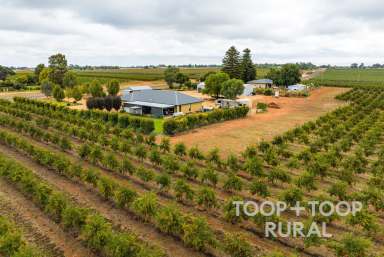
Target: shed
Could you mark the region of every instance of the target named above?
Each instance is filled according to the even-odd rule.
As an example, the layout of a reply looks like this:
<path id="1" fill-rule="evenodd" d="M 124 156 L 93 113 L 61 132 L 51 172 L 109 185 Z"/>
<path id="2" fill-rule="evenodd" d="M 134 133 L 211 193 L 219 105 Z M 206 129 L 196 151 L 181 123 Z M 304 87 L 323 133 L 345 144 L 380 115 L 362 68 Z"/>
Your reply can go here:
<path id="1" fill-rule="evenodd" d="M 201 93 L 205 88 L 205 82 L 201 82 L 197 84 L 197 92 Z"/>
<path id="2" fill-rule="evenodd" d="M 298 84 L 294 84 L 296 85 L 292 85 L 288 86 L 288 91 L 302 91 L 306 89 L 306 85 Z"/>
<path id="3" fill-rule="evenodd" d="M 244 84 L 244 90 L 242 95 L 245 96 L 250 96 L 254 94 L 254 89 L 256 88 L 255 85 L 251 84 Z"/>
<path id="4" fill-rule="evenodd" d="M 122 91 L 124 92 L 122 93 L 127 92 L 139 91 L 148 90 L 152 90 L 152 87 L 147 85 L 142 85 L 144 86 L 132 86 L 128 87 Z"/>

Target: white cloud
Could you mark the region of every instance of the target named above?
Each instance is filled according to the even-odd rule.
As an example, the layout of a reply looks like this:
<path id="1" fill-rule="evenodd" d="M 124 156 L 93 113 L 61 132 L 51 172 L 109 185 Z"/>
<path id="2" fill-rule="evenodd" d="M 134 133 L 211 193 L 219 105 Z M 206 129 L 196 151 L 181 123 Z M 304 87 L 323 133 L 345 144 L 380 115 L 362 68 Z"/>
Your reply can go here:
<path id="1" fill-rule="evenodd" d="M 384 51 L 381 46 L 384 39 L 383 19 L 384 5 L 380 0 L 365 0 L 363 4 L 357 0 L 324 1 L 308 0 L 285 1 L 281 0 L 260 1 L 248 0 L 125 0 L 94 1 L 88 0 L 45 1 L 31 0 L 0 0 L 0 65 L 23 65 L 33 66 L 46 61 L 48 56 L 59 51 L 66 54 L 70 63 L 83 64 L 129 65 L 199 63 L 220 63 L 223 54 L 229 46 L 236 45 L 239 50 L 247 47 L 252 50 L 255 62 L 282 62 L 311 61 L 317 63 L 348 64 L 355 61 L 368 63 L 383 62 Z"/>

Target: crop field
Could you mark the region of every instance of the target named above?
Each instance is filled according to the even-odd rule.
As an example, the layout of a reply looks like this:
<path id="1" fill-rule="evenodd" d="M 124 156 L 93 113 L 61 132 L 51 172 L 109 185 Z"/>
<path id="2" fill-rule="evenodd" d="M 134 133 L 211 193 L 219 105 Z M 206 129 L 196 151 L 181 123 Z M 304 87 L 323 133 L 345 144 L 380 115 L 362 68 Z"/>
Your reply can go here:
<path id="1" fill-rule="evenodd" d="M 87 71 L 77 71 L 78 78 L 80 83 L 87 83 L 95 79 L 99 79 L 103 84 L 112 79 L 117 79 L 121 82 L 136 81 L 151 81 L 162 80 L 164 77 L 164 68 L 150 68 L 146 69 L 142 68 L 125 68 L 127 69 L 111 70 Z M 181 72 L 186 74 L 192 79 L 198 80 L 203 74 L 212 71 L 219 71 L 219 68 L 180 68 Z M 263 78 L 267 73 L 269 69 L 257 69 L 257 77 Z"/>
<path id="2" fill-rule="evenodd" d="M 384 86 L 384 69 L 370 69 L 327 69 L 324 73 L 320 73 L 318 77 L 314 78 L 309 81 L 320 85 L 327 86 L 339 86 L 343 87 L 362 86 Z"/>
<path id="3" fill-rule="evenodd" d="M 48 256 L 217 256 L 247 257 L 255 256 L 382 256 L 384 252 L 383 236 L 384 182 L 384 92 L 377 87 L 352 89 L 338 96 L 339 100 L 351 103 L 277 136 L 269 141 L 253 142 L 241 153 L 222 158 L 216 148 L 203 154 L 197 147 L 187 148 L 183 143 L 171 144 L 167 138 L 158 139 L 152 134 L 145 134 L 136 129 L 146 124 L 120 123 L 118 118 L 109 120 L 88 111 L 71 110 L 41 101 L 16 98 L 12 101 L 0 99 L 0 214 L 6 213 L 11 225 L 22 229 L 23 239 L 37 246 Z M 257 216 L 236 215 L 233 201 L 244 199 L 257 202 L 282 200 L 293 206 L 296 201 L 325 200 L 333 202 L 345 200 L 362 202 L 365 208 L 356 216 L 310 216 L 308 208 L 303 216 L 297 217 L 293 211 L 284 212 L 281 216 Z M 305 238 L 285 237 L 265 237 L 264 227 L 267 222 L 280 222 L 287 226 L 297 219 L 301 221 L 327 224 L 327 232 L 332 234 L 332 238 L 310 237 Z M 0 247 L 0 256 L 5 255 Z"/>

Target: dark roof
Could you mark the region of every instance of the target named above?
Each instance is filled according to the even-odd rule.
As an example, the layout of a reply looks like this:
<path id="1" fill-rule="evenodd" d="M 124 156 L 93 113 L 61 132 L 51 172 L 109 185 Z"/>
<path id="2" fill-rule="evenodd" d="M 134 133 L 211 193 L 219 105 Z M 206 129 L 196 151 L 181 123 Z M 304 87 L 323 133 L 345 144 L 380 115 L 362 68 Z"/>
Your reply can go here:
<path id="1" fill-rule="evenodd" d="M 127 102 L 143 102 L 160 104 L 176 106 L 174 105 L 180 105 L 196 103 L 202 102 L 202 100 L 176 91 L 164 90 L 144 90 L 142 91 L 134 91 L 130 93 L 128 92 L 123 92 L 122 101 Z"/>
<path id="2" fill-rule="evenodd" d="M 246 83 L 248 84 L 273 84 L 273 81 L 270 79 L 260 79 L 258 80 L 253 80 Z"/>

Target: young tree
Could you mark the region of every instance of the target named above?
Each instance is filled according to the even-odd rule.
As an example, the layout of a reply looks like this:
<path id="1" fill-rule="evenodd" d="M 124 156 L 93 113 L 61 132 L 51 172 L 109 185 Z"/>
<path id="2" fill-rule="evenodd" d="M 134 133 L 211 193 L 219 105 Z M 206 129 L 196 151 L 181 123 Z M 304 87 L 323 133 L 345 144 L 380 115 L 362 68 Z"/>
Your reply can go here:
<path id="1" fill-rule="evenodd" d="M 225 73 L 221 72 L 220 72 L 213 74 L 209 75 L 205 82 L 205 88 L 203 92 L 212 96 L 213 97 L 218 98 L 221 92 L 222 86 L 224 82 L 230 79 L 229 75 Z"/>
<path id="2" fill-rule="evenodd" d="M 174 190 L 176 194 L 176 197 L 178 201 L 182 201 L 184 199 L 192 201 L 194 196 L 194 192 L 187 183 L 183 180 L 179 179 L 175 184 L 174 186 Z"/>
<path id="3" fill-rule="evenodd" d="M 242 80 L 236 79 L 232 79 L 225 81 L 222 85 L 221 91 L 221 95 L 228 99 L 236 99 L 237 96 L 242 94 L 244 90 L 244 83 Z"/>
<path id="4" fill-rule="evenodd" d="M 252 194 L 256 194 L 262 197 L 266 197 L 270 195 L 268 188 L 265 182 L 263 182 L 259 180 L 254 180 L 251 184 L 249 189 L 251 193 Z"/>
<path id="5" fill-rule="evenodd" d="M 66 88 L 72 88 L 76 86 L 77 84 L 78 83 L 76 74 L 72 71 L 68 71 L 64 74 L 63 81 L 63 87 Z"/>
<path id="6" fill-rule="evenodd" d="M 174 152 L 175 154 L 179 156 L 185 156 L 186 154 L 186 148 L 185 144 L 181 142 L 182 143 L 178 143 L 175 145 Z"/>
<path id="7" fill-rule="evenodd" d="M 245 163 L 244 167 L 247 172 L 253 176 L 257 176 L 259 177 L 264 176 L 263 168 L 263 164 L 261 160 L 256 156 L 253 157 L 248 159 L 247 159 Z"/>
<path id="8" fill-rule="evenodd" d="M 223 189 L 230 192 L 233 191 L 241 191 L 242 189 L 242 184 L 243 184 L 239 177 L 234 174 L 230 174 L 225 182 L 223 186 Z"/>
<path id="9" fill-rule="evenodd" d="M 115 79 L 110 81 L 107 84 L 107 91 L 109 95 L 116 96 L 120 90 L 120 85 L 118 80 Z"/>
<path id="10" fill-rule="evenodd" d="M 169 175 L 167 174 L 159 174 L 155 179 L 156 182 L 159 186 L 160 191 L 168 191 L 170 187 L 171 183 L 171 179 Z"/>
<path id="11" fill-rule="evenodd" d="M 165 152 L 169 152 L 170 150 L 170 142 L 169 138 L 167 138 L 163 137 L 159 146 L 162 151 Z"/>
<path id="12" fill-rule="evenodd" d="M 214 186 L 216 186 L 216 185 L 218 181 L 218 175 L 216 171 L 215 171 L 211 168 L 206 168 L 208 169 L 204 169 L 201 173 L 200 178 L 203 183 L 210 184 Z"/>
<path id="13" fill-rule="evenodd" d="M 205 186 L 198 192 L 197 196 L 197 200 L 196 198 L 198 204 L 205 207 L 206 208 L 215 208 L 217 205 L 217 201 L 215 192 L 211 189 Z"/>
<path id="14" fill-rule="evenodd" d="M 207 222 L 205 219 L 198 217 L 196 218 L 192 218 L 191 222 L 187 222 L 183 224 L 183 240 L 186 244 L 187 245 L 197 250 L 203 250 L 206 246 L 208 244 L 212 243 L 214 240 L 214 235 Z"/>
<path id="15" fill-rule="evenodd" d="M 55 100 L 60 102 L 65 98 L 65 94 L 63 89 L 60 86 L 56 85 L 53 87 L 52 94 L 55 99 Z"/>
<path id="16" fill-rule="evenodd" d="M 332 247 L 334 250 L 336 255 L 342 257 L 340 256 L 357 257 L 365 257 L 369 256 L 368 253 L 369 248 L 372 246 L 372 242 L 369 240 L 349 233 L 344 236 L 341 240 L 341 242 L 335 243 Z"/>
<path id="17" fill-rule="evenodd" d="M 255 66 L 252 61 L 251 53 L 250 49 L 247 48 L 243 50 L 243 54 L 241 62 L 241 79 L 245 82 L 247 82 L 255 79 L 256 77 L 256 70 Z"/>
<path id="18" fill-rule="evenodd" d="M 58 54 L 50 56 L 49 59 L 49 68 L 51 69 L 51 73 L 49 75 L 49 79 L 53 82 L 59 85 L 63 85 L 63 81 L 65 73 L 68 71 L 67 62 L 65 55 L 58 53 Z"/>
<path id="19" fill-rule="evenodd" d="M 243 235 L 238 233 L 234 234 L 230 233 L 231 234 L 227 233 L 226 235 L 225 233 L 224 244 L 223 243 L 225 252 L 229 254 L 232 257 L 250 257 L 254 256 L 253 254 L 252 247 L 247 241 Z"/>
<path id="20" fill-rule="evenodd" d="M 157 198 L 155 194 L 152 192 L 148 192 L 150 193 L 146 193 L 140 197 L 139 197 L 133 202 L 132 207 L 134 211 L 138 214 L 146 221 L 150 220 L 150 219 L 156 215 L 158 208 Z"/>
<path id="21" fill-rule="evenodd" d="M 99 81 L 97 80 L 93 80 L 90 85 L 89 87 L 89 91 L 93 98 L 94 97 L 101 97 L 105 96 L 105 94 L 101 85 Z"/>
<path id="22" fill-rule="evenodd" d="M 158 212 L 155 217 L 157 226 L 162 232 L 173 235 L 180 235 L 182 232 L 182 226 L 184 222 L 182 215 L 176 206 L 167 206 L 158 211 Z"/>
<path id="23" fill-rule="evenodd" d="M 164 79 L 170 88 L 173 88 L 173 84 L 176 80 L 176 76 L 179 72 L 179 68 L 173 66 L 169 66 L 165 69 L 164 74 Z"/>
<path id="24" fill-rule="evenodd" d="M 82 94 L 79 88 L 79 87 L 76 86 L 74 87 L 70 90 L 70 96 L 68 96 L 74 98 L 75 102 L 80 101 L 82 98 Z"/>
<path id="25" fill-rule="evenodd" d="M 47 79 L 44 79 L 44 80 L 40 82 L 41 86 L 41 92 L 46 96 L 51 96 L 52 94 L 52 92 L 54 85 L 52 82 Z"/>
<path id="26" fill-rule="evenodd" d="M 240 79 L 241 77 L 241 65 L 240 54 L 235 47 L 236 46 L 231 46 L 227 51 L 223 59 L 222 63 L 223 67 L 222 66 L 222 71 L 228 74 L 230 78 L 236 78 Z"/>

